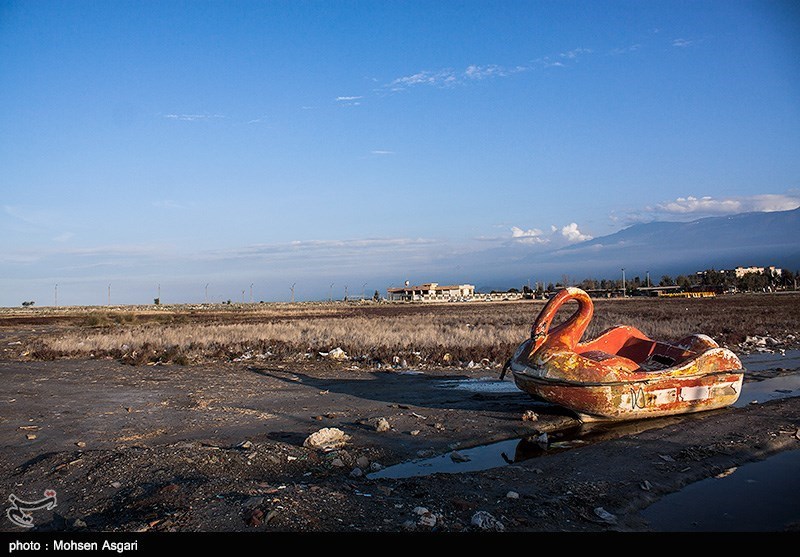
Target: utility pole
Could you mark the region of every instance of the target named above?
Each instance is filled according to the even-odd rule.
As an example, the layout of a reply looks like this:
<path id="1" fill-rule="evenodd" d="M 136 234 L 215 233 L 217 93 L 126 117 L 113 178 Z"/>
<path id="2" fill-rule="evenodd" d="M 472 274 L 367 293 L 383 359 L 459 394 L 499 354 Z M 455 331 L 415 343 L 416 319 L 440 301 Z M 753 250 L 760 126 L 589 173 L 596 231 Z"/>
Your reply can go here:
<path id="1" fill-rule="evenodd" d="M 625 274 L 625 270 L 626 269 L 622 268 L 622 284 L 623 298 L 626 297 L 626 287 Z"/>
<path id="2" fill-rule="evenodd" d="M 294 291 L 296 283 L 293 283 L 291 287 L 291 303 L 294 303 L 295 301 L 295 296 Z"/>
<path id="3" fill-rule="evenodd" d="M 329 302 L 333 301 L 332 300 L 332 289 L 334 285 L 334 283 L 332 283 L 330 284 L 329 293 Z"/>
<path id="4" fill-rule="evenodd" d="M 365 282 L 362 286 L 362 299 L 365 299 L 365 287 L 367 283 Z"/>
<path id="5" fill-rule="evenodd" d="M 56 282 L 55 287 L 55 306 L 57 309 L 58 305 L 58 285 Z"/>
<path id="6" fill-rule="evenodd" d="M 251 283 L 250 288 L 250 302 L 252 305 L 253 301 L 253 283 Z"/>
<path id="7" fill-rule="evenodd" d="M 649 271 L 646 271 L 646 277 L 647 287 L 649 288 L 650 286 Z"/>
<path id="8" fill-rule="evenodd" d="M 344 300 L 347 301 L 348 295 L 348 288 L 346 284 L 344 287 Z"/>
<path id="9" fill-rule="evenodd" d="M 161 297 L 160 282 L 158 285 L 158 298 L 159 302 L 161 301 Z"/>
<path id="10" fill-rule="evenodd" d="M 111 284 L 109 284 L 108 287 L 108 301 L 107 305 L 110 306 L 111 304 Z"/>
<path id="11" fill-rule="evenodd" d="M 208 304 L 208 288 L 209 284 L 208 282 L 205 286 L 205 303 Z"/>

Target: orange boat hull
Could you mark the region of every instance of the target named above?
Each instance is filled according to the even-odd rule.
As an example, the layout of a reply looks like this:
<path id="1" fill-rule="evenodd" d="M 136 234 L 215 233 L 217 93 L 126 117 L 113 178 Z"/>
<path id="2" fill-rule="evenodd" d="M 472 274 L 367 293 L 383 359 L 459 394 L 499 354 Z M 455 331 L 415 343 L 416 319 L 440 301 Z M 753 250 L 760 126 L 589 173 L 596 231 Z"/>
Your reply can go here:
<path id="1" fill-rule="evenodd" d="M 744 373 L 741 362 L 737 356 L 704 334 L 691 335 L 674 344 L 652 340 L 635 328 L 624 326 L 615 327 L 606 331 L 593 341 L 585 343 L 578 342 L 592 317 L 593 305 L 587 294 L 578 288 L 568 288 L 561 291 L 546 304 L 533 326 L 531 338 L 521 344 L 508 364 L 517 387 L 538 399 L 563 406 L 577 414 L 583 421 L 626 420 L 690 413 L 723 408 L 734 404 L 740 396 Z M 560 305 L 571 300 L 578 301 L 579 307 L 573 316 L 550 332 L 549 325 Z"/>

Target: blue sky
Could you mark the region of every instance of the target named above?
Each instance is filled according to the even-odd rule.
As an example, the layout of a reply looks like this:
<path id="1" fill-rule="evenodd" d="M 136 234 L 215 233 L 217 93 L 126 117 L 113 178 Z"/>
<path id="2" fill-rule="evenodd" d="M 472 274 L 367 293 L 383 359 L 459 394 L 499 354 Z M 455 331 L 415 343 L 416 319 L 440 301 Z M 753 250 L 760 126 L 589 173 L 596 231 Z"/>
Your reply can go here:
<path id="1" fill-rule="evenodd" d="M 57 283 L 59 305 L 106 304 L 110 284 L 112 303 L 148 303 L 160 293 L 164 303 L 205 301 L 235 300 L 275 300 L 306 300 L 374 292 L 404 282 L 497 282 L 514 286 L 537 269 L 508 272 L 491 255 L 513 248 L 529 254 L 612 233 L 639 221 L 687 219 L 749 211 L 794 209 L 800 202 L 800 11 L 791 2 L 569 1 L 151 2 L 1 1 L 0 12 L 0 306 L 17 306 L 25 299 L 52 306 Z"/>

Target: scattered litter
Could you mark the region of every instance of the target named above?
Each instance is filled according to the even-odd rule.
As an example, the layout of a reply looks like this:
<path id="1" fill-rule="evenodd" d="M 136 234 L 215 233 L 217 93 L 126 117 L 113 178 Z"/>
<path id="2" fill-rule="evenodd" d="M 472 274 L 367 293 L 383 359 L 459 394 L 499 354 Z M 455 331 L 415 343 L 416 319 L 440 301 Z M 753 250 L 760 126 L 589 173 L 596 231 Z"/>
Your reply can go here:
<path id="1" fill-rule="evenodd" d="M 645 480 L 640 483 L 640 488 L 645 491 L 650 491 L 652 487 L 652 485 L 649 481 Z"/>
<path id="2" fill-rule="evenodd" d="M 336 467 L 343 467 L 345 466 L 343 460 L 340 458 L 336 458 L 331 461 L 331 466 Z"/>
<path id="3" fill-rule="evenodd" d="M 450 453 L 450 457 L 453 462 L 467 462 L 471 460 L 468 456 L 463 455 L 457 451 L 453 451 Z"/>
<path id="4" fill-rule="evenodd" d="M 287 461 L 291 462 L 292 461 L 297 460 L 297 457 L 291 455 L 287 455 Z"/>
<path id="5" fill-rule="evenodd" d="M 73 522 L 73 527 L 76 528 L 86 528 L 87 526 L 86 522 L 78 518 L 76 518 Z"/>
<path id="6" fill-rule="evenodd" d="M 116 489 L 118 489 L 121 487 L 121 483 L 117 481 L 115 481 L 110 483 L 110 486 Z"/>
<path id="7" fill-rule="evenodd" d="M 86 445 L 86 443 L 82 441 L 79 441 L 75 443 L 76 446 L 80 448 L 84 448 Z"/>
<path id="8" fill-rule="evenodd" d="M 410 416 L 415 417 L 420 419 L 425 420 L 428 418 L 415 412 L 411 412 L 410 415 Z"/>
<path id="9" fill-rule="evenodd" d="M 246 508 L 255 508 L 261 506 L 264 502 L 264 497 L 255 496 L 249 498 L 244 502 L 243 506 Z"/>
<path id="10" fill-rule="evenodd" d="M 437 516 L 431 513 L 421 515 L 418 520 L 418 525 L 432 528 L 436 526 L 437 520 Z"/>
<path id="11" fill-rule="evenodd" d="M 34 440 L 38 437 L 34 434 L 26 434 L 26 438 L 29 440 Z"/>
<path id="12" fill-rule="evenodd" d="M 83 458 L 79 458 L 77 459 L 69 462 L 63 463 L 59 465 L 54 468 L 54 472 L 62 469 L 68 466 L 79 463 L 83 460 Z"/>
<path id="13" fill-rule="evenodd" d="M 675 460 L 669 455 L 663 455 L 659 454 L 658 456 L 663 460 L 667 462 L 675 462 Z"/>
<path id="14" fill-rule="evenodd" d="M 514 491 L 508 491 L 507 495 L 506 493 L 506 498 L 513 499 L 519 499 L 519 493 L 518 493 Z"/>
<path id="15" fill-rule="evenodd" d="M 488 512 L 484 511 L 478 511 L 471 517 L 471 524 L 476 527 L 482 530 L 497 531 L 504 531 L 505 529 L 503 523 L 498 520 Z"/>
<path id="16" fill-rule="evenodd" d="M 390 431 L 391 427 L 387 419 L 383 417 L 377 419 L 375 426 L 376 432 L 381 432 Z"/>
<path id="17" fill-rule="evenodd" d="M 247 520 L 248 525 L 254 527 L 258 527 L 263 523 L 264 519 L 264 512 L 260 509 L 256 508 L 251 511 L 248 515 Z"/>
<path id="18" fill-rule="evenodd" d="M 328 451 L 343 447 L 349 441 L 350 437 L 341 430 L 337 428 L 323 428 L 308 436 L 303 443 L 304 447 Z"/>
<path id="19" fill-rule="evenodd" d="M 19 429 L 24 430 L 37 430 L 41 429 L 40 426 L 34 425 L 29 425 L 25 426 L 20 426 Z"/>
<path id="20" fill-rule="evenodd" d="M 320 356 L 329 358 L 334 360 L 338 360 L 340 361 L 349 359 L 345 351 L 338 347 L 328 352 L 319 352 Z"/>
<path id="21" fill-rule="evenodd" d="M 800 440 L 800 429 L 798 429 L 795 433 L 794 435 L 796 439 Z"/>
<path id="22" fill-rule="evenodd" d="M 530 410 L 526 410 L 522 415 L 522 420 L 525 421 L 536 421 L 538 420 L 538 416 L 535 411 Z"/>
<path id="23" fill-rule="evenodd" d="M 276 517 L 278 513 L 278 509 L 271 509 L 267 514 L 264 521 L 265 523 L 269 523 L 271 521 Z"/>
<path id="24" fill-rule="evenodd" d="M 536 442 L 541 445 L 547 446 L 548 444 L 548 439 L 549 441 L 548 434 L 545 432 L 541 434 L 536 438 Z"/>
<path id="25" fill-rule="evenodd" d="M 594 509 L 595 515 L 605 522 L 612 524 L 617 524 L 617 517 L 613 514 L 607 511 L 602 507 L 598 507 Z"/>
<path id="26" fill-rule="evenodd" d="M 692 469 L 690 468 L 692 467 L 688 467 L 688 466 L 680 470 L 680 472 L 686 472 Z"/>
<path id="27" fill-rule="evenodd" d="M 239 449 L 247 450 L 251 449 L 253 445 L 251 441 L 247 440 L 240 443 L 235 447 Z"/>
<path id="28" fill-rule="evenodd" d="M 413 513 L 421 516 L 422 515 L 427 514 L 430 512 L 427 508 L 419 506 L 415 507 L 412 511 Z"/>
<path id="29" fill-rule="evenodd" d="M 728 476 L 734 473 L 737 469 L 737 467 L 731 467 L 716 475 L 715 478 L 723 478 Z"/>
<path id="30" fill-rule="evenodd" d="M 421 430 L 413 430 L 409 432 L 411 436 L 415 436 L 419 435 L 420 431 Z"/>

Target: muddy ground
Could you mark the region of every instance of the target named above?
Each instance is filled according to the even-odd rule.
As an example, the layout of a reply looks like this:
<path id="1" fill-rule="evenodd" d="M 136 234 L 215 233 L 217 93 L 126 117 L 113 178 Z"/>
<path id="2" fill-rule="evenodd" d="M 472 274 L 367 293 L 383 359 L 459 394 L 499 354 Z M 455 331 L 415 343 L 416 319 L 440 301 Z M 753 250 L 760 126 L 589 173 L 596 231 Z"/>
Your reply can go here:
<path id="1" fill-rule="evenodd" d="M 491 515 L 482 522 L 484 531 L 525 532 L 652 532 L 642 513 L 648 505 L 686 485 L 800 446 L 800 397 L 624 426 L 581 446 L 559 451 L 560 432 L 580 424 L 566 410 L 536 402 L 522 392 L 479 392 L 453 388 L 446 380 L 497 378 L 498 368 L 406 369 L 355 369 L 347 364 L 242 362 L 212 363 L 197 366 L 155 365 L 130 366 L 111 359 L 40 361 L 0 360 L 0 496 L 35 500 L 48 488 L 57 491 L 57 507 L 32 512 L 35 532 L 481 532 L 472 520 L 480 510 Z M 371 477 L 370 470 L 502 440 L 521 438 L 507 465 L 483 471 L 395 479 Z M 303 446 L 307 436 L 323 428 L 338 428 L 349 437 L 343 447 L 328 451 Z M 776 365 L 774 369 L 747 376 L 747 382 L 791 371 Z M 0 521 L 1 532 L 20 532 L 4 515 Z M 797 525 L 776 525 L 776 530 L 800 531 Z M 538 419 L 522 420 L 530 409 Z M 547 444 L 537 443 L 548 432 Z"/>

